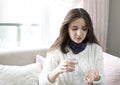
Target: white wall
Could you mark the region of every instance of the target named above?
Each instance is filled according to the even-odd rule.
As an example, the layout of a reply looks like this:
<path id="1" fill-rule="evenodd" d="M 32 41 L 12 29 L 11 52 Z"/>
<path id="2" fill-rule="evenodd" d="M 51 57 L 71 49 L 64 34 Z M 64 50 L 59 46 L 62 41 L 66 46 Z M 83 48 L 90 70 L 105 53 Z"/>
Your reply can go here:
<path id="1" fill-rule="evenodd" d="M 0 23 L 5 23 L 3 22 L 8 23 L 28 23 L 28 22 L 32 23 L 35 22 L 33 23 L 37 22 L 37 23 L 41 21 L 38 19 L 42 17 L 38 17 L 41 15 L 40 7 L 41 9 L 41 4 L 40 2 L 42 1 L 36 0 L 0 0 Z"/>
<path id="2" fill-rule="evenodd" d="M 109 16 L 109 20 L 108 33 L 108 40 L 107 45 L 108 49 L 107 52 L 109 53 L 120 57 L 120 0 L 110 0 L 110 11 L 108 12 L 110 12 Z"/>

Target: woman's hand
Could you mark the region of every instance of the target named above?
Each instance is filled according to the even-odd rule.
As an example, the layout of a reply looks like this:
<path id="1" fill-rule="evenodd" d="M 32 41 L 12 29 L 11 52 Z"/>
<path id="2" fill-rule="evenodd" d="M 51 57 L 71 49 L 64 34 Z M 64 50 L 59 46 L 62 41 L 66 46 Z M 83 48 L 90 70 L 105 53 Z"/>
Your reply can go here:
<path id="1" fill-rule="evenodd" d="M 75 70 L 75 66 L 77 63 L 77 61 L 75 60 L 64 60 L 64 61 L 60 63 L 60 65 L 55 69 L 57 69 L 59 73 L 68 72 L 73 72 Z"/>
<path id="2" fill-rule="evenodd" d="M 48 76 L 48 80 L 51 82 L 54 82 L 55 80 L 58 76 L 60 74 L 64 72 L 73 72 L 75 69 L 75 64 L 77 64 L 77 61 L 73 60 L 64 60 L 64 61 L 60 63 L 58 67 L 51 72 Z"/>
<path id="3" fill-rule="evenodd" d="M 92 70 L 88 71 L 85 75 L 85 79 L 84 79 L 86 83 L 90 84 L 94 82 L 92 81 L 96 81 L 100 80 L 100 76 L 98 71 L 94 70 Z"/>

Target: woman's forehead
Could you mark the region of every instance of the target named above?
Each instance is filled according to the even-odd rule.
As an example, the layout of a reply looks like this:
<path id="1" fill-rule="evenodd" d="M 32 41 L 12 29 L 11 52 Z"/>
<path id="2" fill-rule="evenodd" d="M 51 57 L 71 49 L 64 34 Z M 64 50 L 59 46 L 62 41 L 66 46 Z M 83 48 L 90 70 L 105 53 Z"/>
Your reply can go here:
<path id="1" fill-rule="evenodd" d="M 84 19 L 82 18 L 78 18 L 76 19 L 69 24 L 72 25 L 81 25 L 85 26 L 86 24 Z"/>

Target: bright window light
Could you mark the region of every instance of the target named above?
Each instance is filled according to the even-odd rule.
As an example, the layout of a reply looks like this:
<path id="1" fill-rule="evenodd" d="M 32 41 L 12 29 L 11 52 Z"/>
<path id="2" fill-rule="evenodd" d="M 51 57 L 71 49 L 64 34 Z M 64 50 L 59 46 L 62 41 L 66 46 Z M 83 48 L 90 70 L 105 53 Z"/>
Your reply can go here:
<path id="1" fill-rule="evenodd" d="M 51 46 L 57 37 L 59 33 L 59 29 L 62 22 L 67 12 L 72 8 L 76 7 L 80 7 L 80 4 L 78 4 L 77 0 L 74 3 L 74 0 L 66 0 L 68 1 L 62 0 L 0 0 L 0 13 L 1 11 L 0 18 L 0 49 L 14 49 L 23 48 L 21 49 L 31 48 L 31 49 L 44 47 L 47 48 Z"/>

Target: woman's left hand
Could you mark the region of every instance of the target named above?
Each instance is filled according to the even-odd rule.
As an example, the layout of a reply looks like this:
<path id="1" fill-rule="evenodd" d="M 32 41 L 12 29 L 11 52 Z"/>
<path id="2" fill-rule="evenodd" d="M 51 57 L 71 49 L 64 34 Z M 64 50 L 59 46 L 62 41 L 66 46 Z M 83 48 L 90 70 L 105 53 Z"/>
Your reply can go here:
<path id="1" fill-rule="evenodd" d="M 92 81 L 96 81 L 100 80 L 100 76 L 98 71 L 94 70 L 89 70 L 91 71 L 86 72 L 85 77 L 85 79 L 84 79 L 86 83 L 90 84 L 94 82 Z"/>

